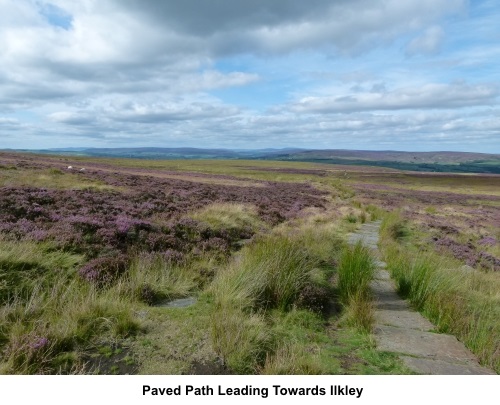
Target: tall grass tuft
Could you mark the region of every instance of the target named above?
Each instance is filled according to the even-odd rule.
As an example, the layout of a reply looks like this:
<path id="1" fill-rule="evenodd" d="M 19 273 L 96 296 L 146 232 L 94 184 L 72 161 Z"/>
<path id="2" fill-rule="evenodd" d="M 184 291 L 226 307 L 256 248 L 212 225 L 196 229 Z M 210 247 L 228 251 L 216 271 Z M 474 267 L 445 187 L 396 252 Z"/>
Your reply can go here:
<path id="1" fill-rule="evenodd" d="M 244 312 L 241 308 L 225 306 L 221 306 L 212 314 L 211 321 L 211 331 L 212 345 L 215 351 L 223 361 L 226 366 L 234 372 L 241 374 L 255 373 L 260 365 L 265 360 L 267 352 L 271 351 L 274 344 L 273 336 L 263 316 L 258 314 L 249 314 Z"/>
<path id="2" fill-rule="evenodd" d="M 374 268 L 374 264 L 369 250 L 359 241 L 355 246 L 351 247 L 347 246 L 343 250 L 338 268 L 338 286 L 340 302 L 344 305 L 348 305 L 352 300 L 361 298 L 369 295 L 369 284 L 373 277 Z"/>
<path id="3" fill-rule="evenodd" d="M 197 286 L 195 268 L 183 263 L 174 263 L 163 255 L 152 253 L 140 253 L 132 259 L 129 270 L 119 281 L 114 289 L 119 295 L 125 299 L 133 300 L 135 299 L 151 305 L 161 300 L 188 296 Z"/>
<path id="4" fill-rule="evenodd" d="M 2 296 L 3 304 L 0 308 L 0 356 L 2 372 L 10 374 L 28 374 L 69 373 L 83 368 L 82 357 L 78 354 L 95 344 L 98 339 L 111 339 L 130 336 L 138 331 L 139 325 L 132 315 L 130 301 L 121 298 L 110 290 L 102 291 L 76 276 L 76 266 L 82 261 L 82 257 L 51 249 L 47 250 L 49 246 L 27 242 L 6 243 L 0 246 L 0 273 L 8 294 Z M 12 285 L 11 281 L 16 281 L 18 285 Z"/>
<path id="5" fill-rule="evenodd" d="M 286 313 L 298 307 L 319 311 L 323 311 L 331 290 L 325 286 L 327 270 L 322 270 L 322 265 L 332 261 L 339 249 L 338 238 L 332 237 L 330 233 L 313 232 L 312 228 L 304 227 L 298 233 L 290 234 L 288 229 L 283 229 L 255 240 L 241 250 L 235 260 L 219 271 L 210 289 L 214 302 L 214 311 L 212 315 L 212 345 L 218 354 L 234 372 L 244 373 L 268 370 L 277 371 L 286 369 L 293 370 L 293 359 L 299 359 L 303 365 L 296 369 L 304 372 L 315 369 L 305 355 L 280 340 L 276 330 L 276 322 L 269 317 L 270 312 Z M 314 313 L 307 310 L 303 312 Z"/>
<path id="6" fill-rule="evenodd" d="M 384 256 L 392 276 L 396 282 L 400 294 L 408 298 L 413 305 L 437 325 L 440 331 L 453 334 L 475 353 L 483 364 L 491 367 L 500 373 L 500 281 L 496 274 L 483 273 L 478 271 L 472 272 L 465 272 L 460 269 L 460 264 L 444 260 L 434 252 L 421 253 L 409 246 L 402 246 L 392 234 L 385 233 L 382 245 Z M 393 217 L 388 221 L 394 221 Z M 449 264 L 455 264 L 455 268 Z"/>
<path id="7" fill-rule="evenodd" d="M 254 231 L 264 227 L 264 223 L 260 220 L 257 209 L 255 206 L 247 204 L 223 203 L 215 203 L 188 215 L 195 220 L 207 223 L 212 229 L 224 229 L 233 230 L 246 228 Z"/>
<path id="8" fill-rule="evenodd" d="M 355 246 L 346 246 L 343 250 L 338 268 L 338 288 L 339 300 L 344 309 L 343 319 L 346 324 L 354 327 L 362 332 L 370 332 L 373 324 L 373 311 L 370 288 L 369 284 L 373 277 L 375 266 L 371 255 L 369 249 L 363 246 L 359 241 Z"/>
<path id="9" fill-rule="evenodd" d="M 392 213 L 386 214 L 382 222 L 380 231 L 381 237 L 387 239 L 392 240 L 401 241 L 410 236 L 410 229 L 406 220 L 403 219 L 399 211 L 393 211 Z"/>
<path id="10" fill-rule="evenodd" d="M 234 263 L 219 275 L 214 284 L 214 294 L 217 302 L 242 302 L 255 308 L 267 309 L 276 307 L 285 310 L 291 307 L 308 280 L 308 273 L 317 263 L 317 259 L 309 255 L 297 241 L 282 235 L 269 235 L 257 241 L 242 251 L 238 261 Z"/>

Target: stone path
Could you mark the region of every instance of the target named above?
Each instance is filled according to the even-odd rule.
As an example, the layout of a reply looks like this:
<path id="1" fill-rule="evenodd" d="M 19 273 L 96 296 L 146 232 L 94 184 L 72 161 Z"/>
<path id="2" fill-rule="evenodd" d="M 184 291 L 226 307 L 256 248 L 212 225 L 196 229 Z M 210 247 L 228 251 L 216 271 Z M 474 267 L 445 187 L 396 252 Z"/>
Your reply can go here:
<path id="1" fill-rule="evenodd" d="M 377 270 L 371 285 L 374 297 L 375 313 L 374 333 L 379 350 L 397 353 L 408 368 L 419 374 L 454 375 L 496 374 L 491 370 L 479 365 L 477 358 L 460 342 L 453 335 L 435 333 L 435 326 L 429 321 L 417 312 L 411 309 L 407 302 L 399 297 L 394 284 L 386 268 L 386 264 L 379 259 L 380 253 L 377 247 L 380 221 L 364 224 L 359 231 L 349 236 L 349 243 L 354 244 L 359 241 L 372 250 L 376 258 Z"/>

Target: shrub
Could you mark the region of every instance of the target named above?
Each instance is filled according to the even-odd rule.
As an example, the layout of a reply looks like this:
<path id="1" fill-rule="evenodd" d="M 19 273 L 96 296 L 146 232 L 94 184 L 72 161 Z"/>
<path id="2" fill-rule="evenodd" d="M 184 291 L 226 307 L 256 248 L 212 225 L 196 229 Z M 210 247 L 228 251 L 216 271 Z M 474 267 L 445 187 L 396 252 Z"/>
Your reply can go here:
<path id="1" fill-rule="evenodd" d="M 98 287 L 104 287 L 109 285 L 116 281 L 127 269 L 129 262 L 127 256 L 118 253 L 116 256 L 105 256 L 90 260 L 87 264 L 80 268 L 79 273 L 82 278 Z"/>
<path id="2" fill-rule="evenodd" d="M 320 285 L 309 282 L 307 282 L 304 286 L 299 293 L 295 303 L 298 308 L 302 308 L 310 310 L 314 312 L 320 313 L 326 311 L 330 304 L 331 293 L 331 289 L 323 285 Z"/>

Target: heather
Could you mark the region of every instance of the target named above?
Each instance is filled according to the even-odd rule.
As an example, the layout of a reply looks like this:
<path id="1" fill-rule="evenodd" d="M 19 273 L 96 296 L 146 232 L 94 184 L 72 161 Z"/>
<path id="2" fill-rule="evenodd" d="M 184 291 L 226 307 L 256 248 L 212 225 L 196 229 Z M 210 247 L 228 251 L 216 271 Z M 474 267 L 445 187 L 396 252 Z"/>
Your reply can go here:
<path id="1" fill-rule="evenodd" d="M 13 162 L 0 170 L 10 172 L 0 192 L 0 299 L 2 304 L 0 336 L 2 371 L 10 373 L 92 373 L 100 367 L 89 356 L 102 346 L 132 338 L 138 334 L 146 333 L 132 308 L 142 305 L 149 307 L 161 302 L 199 292 L 211 282 L 220 266 L 225 265 L 234 251 L 242 247 L 241 241 L 250 240 L 256 233 L 299 216 L 305 208 L 324 208 L 326 193 L 304 183 L 248 182 L 251 186 L 234 185 L 235 180 L 229 176 L 215 176 L 215 182 L 197 182 L 192 179 L 211 177 L 184 173 L 188 180 L 149 173 L 132 174 L 118 168 L 114 171 L 100 170 L 96 167 L 78 171 L 59 165 L 54 169 L 54 162 L 28 158 Z"/>
<path id="2" fill-rule="evenodd" d="M 378 169 L 290 162 L 177 160 L 161 161 L 0 154 L 0 372 L 10 374 L 85 374 L 100 373 L 187 374 L 191 373 L 318 374 L 407 373 L 394 354 L 377 351 L 371 333 L 372 311 L 369 284 L 373 269 L 371 253 L 361 246 L 347 247 L 346 236 L 364 223 L 385 217 L 381 250 L 394 257 L 388 260 L 401 291 L 443 330 L 456 334 L 487 364 L 494 365 L 498 332 L 493 309 L 498 306 L 499 217 L 498 177 L 415 174 Z M 194 302 L 188 307 L 169 306 L 179 298 Z"/>

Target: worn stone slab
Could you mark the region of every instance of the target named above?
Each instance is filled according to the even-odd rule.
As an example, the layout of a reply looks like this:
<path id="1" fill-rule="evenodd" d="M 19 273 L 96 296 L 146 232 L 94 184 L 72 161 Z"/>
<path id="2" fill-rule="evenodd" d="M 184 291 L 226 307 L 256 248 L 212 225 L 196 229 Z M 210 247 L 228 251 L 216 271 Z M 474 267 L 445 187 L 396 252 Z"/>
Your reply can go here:
<path id="1" fill-rule="evenodd" d="M 375 271 L 374 278 L 376 280 L 391 280 L 390 275 L 388 271 L 382 269 L 378 269 Z"/>
<path id="2" fill-rule="evenodd" d="M 400 298 L 398 294 L 396 293 L 391 280 L 373 280 L 370 284 L 371 288 L 374 298 L 374 304 L 377 309 L 396 310 L 409 310 L 410 307 L 406 301 Z"/>
<path id="3" fill-rule="evenodd" d="M 399 297 L 395 290 L 391 280 L 373 280 L 371 286 L 374 297 L 374 304 L 375 308 L 374 315 L 377 324 L 386 325 L 429 331 L 434 329 L 434 325 L 429 321 L 418 313 L 410 308 L 407 302 Z"/>
<path id="4" fill-rule="evenodd" d="M 445 361 L 405 356 L 399 356 L 407 367 L 420 374 L 433 375 L 497 375 L 493 371 L 489 369 L 476 364 L 458 364 Z"/>
<path id="5" fill-rule="evenodd" d="M 404 328 L 414 329 L 424 331 L 432 331 L 435 327 L 431 322 L 424 318 L 417 312 L 409 310 L 378 309 L 374 313 L 375 320 L 378 324 Z"/>
<path id="6" fill-rule="evenodd" d="M 372 235 L 366 234 L 353 234 L 348 238 L 348 242 L 352 245 L 356 245 L 355 244 L 360 241 L 367 247 L 373 250 L 377 249 L 378 240 L 378 236 L 376 237 Z"/>
<path id="7" fill-rule="evenodd" d="M 385 325 L 377 325 L 375 328 L 375 339 L 380 350 L 405 354 L 426 358 L 466 364 L 470 362 L 477 362 L 476 357 L 460 342 L 453 335 L 440 334 L 412 329 L 408 329 Z"/>

